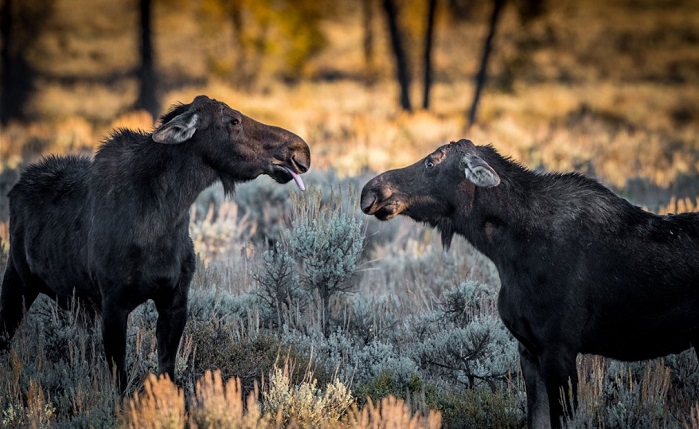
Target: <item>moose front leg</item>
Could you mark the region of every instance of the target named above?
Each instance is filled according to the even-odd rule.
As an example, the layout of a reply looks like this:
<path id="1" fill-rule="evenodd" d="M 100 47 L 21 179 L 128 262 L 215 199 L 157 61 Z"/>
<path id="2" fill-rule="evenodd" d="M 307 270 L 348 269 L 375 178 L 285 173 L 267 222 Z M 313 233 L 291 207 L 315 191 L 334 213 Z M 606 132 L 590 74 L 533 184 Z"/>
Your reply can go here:
<path id="1" fill-rule="evenodd" d="M 520 343 L 519 345 L 520 361 L 522 371 L 525 383 L 527 398 L 527 407 L 528 427 L 531 429 L 546 429 L 551 427 L 549 412 L 548 396 L 545 383 L 540 370 L 538 356 L 530 351 Z"/>
<path id="2" fill-rule="evenodd" d="M 177 288 L 178 293 L 171 297 L 159 298 L 155 302 L 158 314 L 156 333 L 157 340 L 159 371 L 160 374 L 168 374 L 171 380 L 175 381 L 175 369 L 176 357 L 180 341 L 185 327 L 187 316 L 187 291 Z"/>
<path id="3" fill-rule="evenodd" d="M 576 363 L 575 364 L 576 355 L 567 348 L 563 346 L 548 347 L 540 353 L 539 358 L 540 371 L 545 383 L 549 407 L 551 423 L 551 427 L 556 428 L 561 427 L 561 420 L 567 412 L 571 417 L 577 406 L 577 387 L 578 381 Z"/>
<path id="4" fill-rule="evenodd" d="M 111 372 L 116 371 L 117 383 L 117 387 L 120 393 L 124 394 L 127 384 L 127 379 L 125 359 L 126 353 L 127 319 L 130 311 L 119 306 L 114 302 L 109 302 L 109 300 L 105 300 L 102 304 L 102 330 L 104 347 L 107 360 Z"/>

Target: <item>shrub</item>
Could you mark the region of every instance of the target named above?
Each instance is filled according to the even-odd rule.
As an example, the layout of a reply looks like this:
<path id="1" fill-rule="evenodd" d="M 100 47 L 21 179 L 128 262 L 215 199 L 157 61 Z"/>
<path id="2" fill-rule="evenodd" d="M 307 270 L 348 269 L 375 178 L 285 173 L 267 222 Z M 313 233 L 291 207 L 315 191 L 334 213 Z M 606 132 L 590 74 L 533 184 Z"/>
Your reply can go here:
<path id="1" fill-rule="evenodd" d="M 419 373 L 416 371 L 409 373 L 407 377 L 394 373 L 391 369 L 385 368 L 372 378 L 363 383 L 359 384 L 357 390 L 358 402 L 363 405 L 367 400 L 372 398 L 375 400 L 392 396 L 403 399 L 421 395 L 425 389 L 425 385 Z"/>
<path id="2" fill-rule="evenodd" d="M 10 352 L 0 353 L 0 383 L 3 387 L 3 393 L 0 397 L 0 413 L 2 413 L 3 427 L 101 427 L 110 426 L 118 396 L 104 358 L 99 323 L 96 329 L 89 329 L 83 325 L 84 315 L 78 310 L 67 312 L 59 309 L 55 302 L 45 297 L 40 297 L 32 308 L 20 329 L 13 339 Z"/>
<path id="3" fill-rule="evenodd" d="M 257 386 L 247 397 L 247 401 L 243 402 L 243 398 L 245 398 L 239 378 L 231 378 L 224 384 L 220 371 L 208 371 L 197 381 L 195 391 L 190 400 L 190 411 L 189 424 L 192 429 L 243 428 L 263 428 L 271 426 L 269 415 L 263 415 L 257 400 L 258 395 Z"/>
<path id="4" fill-rule="evenodd" d="M 438 411 L 430 410 L 426 416 L 416 413 L 411 412 L 409 405 L 397 398 L 390 396 L 378 401 L 376 406 L 373 401 L 369 401 L 361 410 L 353 408 L 348 415 L 347 421 L 350 428 L 380 428 L 425 429 L 436 429 L 441 427 L 441 415 Z"/>
<path id="5" fill-rule="evenodd" d="M 292 320 L 292 308 L 301 313 L 305 308 L 307 301 L 307 293 L 300 287 L 295 264 L 287 249 L 276 243 L 273 248 L 268 249 L 263 253 L 262 262 L 255 275 L 258 287 L 254 293 L 261 299 L 263 304 L 267 307 L 276 315 L 275 326 L 279 329 L 285 324 L 297 327 L 296 320 Z"/>
<path id="6" fill-rule="evenodd" d="M 336 194 L 332 191 L 327 203 L 323 203 L 320 190 L 312 189 L 303 196 L 294 198 L 294 209 L 292 213 L 291 229 L 286 232 L 285 237 L 289 249 L 298 260 L 301 271 L 301 279 L 306 288 L 319 298 L 318 309 L 322 319 L 323 334 L 329 335 L 330 307 L 330 300 L 333 295 L 350 290 L 355 286 L 348 281 L 354 276 L 358 266 L 358 259 L 363 249 L 364 237 L 364 223 L 353 213 L 348 213 L 342 209 L 343 195 L 341 191 Z M 350 189 L 348 198 L 357 197 Z"/>
<path id="7" fill-rule="evenodd" d="M 185 413 L 184 393 L 171 382 L 166 376 L 158 377 L 151 374 L 145 382 L 143 393 L 135 392 L 133 398 L 127 401 L 125 409 L 120 411 L 119 416 L 120 427 L 132 429 L 169 429 L 184 428 L 186 420 Z"/>
<path id="8" fill-rule="evenodd" d="M 668 395 L 670 387 L 670 372 L 661 359 L 654 362 L 646 362 L 622 363 L 595 356 L 582 359 L 578 370 L 582 374 L 579 385 L 579 406 L 572 419 L 567 422 L 569 428 L 583 428 L 604 427 L 609 428 L 652 427 L 663 428 L 680 426 L 669 410 Z"/>
<path id="9" fill-rule="evenodd" d="M 424 330 L 423 339 L 414 350 L 415 359 L 434 376 L 445 379 L 455 380 L 469 389 L 484 383 L 494 388 L 514 376 L 518 367 L 517 345 L 494 311 L 494 292 L 487 286 L 469 280 L 445 292 L 439 308 L 436 312 L 426 314 L 423 318 Z"/>
<path id="10" fill-rule="evenodd" d="M 437 410 L 442 414 L 445 429 L 454 428 L 466 429 L 471 428 L 475 429 L 486 428 L 500 429 L 507 428 L 521 428 L 525 426 L 526 416 L 522 405 L 515 392 L 511 389 L 499 389 L 493 390 L 486 387 L 477 387 L 473 389 L 464 389 L 457 391 L 441 390 L 433 396 L 428 399 L 428 405 Z"/>
<path id="11" fill-rule="evenodd" d="M 292 387 L 291 383 L 289 366 L 287 362 L 283 369 L 275 366 L 270 376 L 268 389 L 263 393 L 263 402 L 266 412 L 276 417 L 277 422 L 287 427 L 291 422 L 301 427 L 313 428 L 318 427 L 331 427 L 338 424 L 340 419 L 354 402 L 351 392 L 346 386 L 337 379 L 327 385 L 325 392 L 321 392 L 316 386 L 317 382 L 312 373 L 306 372 L 303 382 Z"/>
<path id="12" fill-rule="evenodd" d="M 51 427 L 56 412 L 56 408 L 51 402 L 47 402 L 44 392 L 40 385 L 34 380 L 30 380 L 26 398 L 26 405 L 10 402 L 2 411 L 0 418 L 0 422 L 3 428 L 24 428 L 28 427 L 37 428 L 47 428 Z"/>

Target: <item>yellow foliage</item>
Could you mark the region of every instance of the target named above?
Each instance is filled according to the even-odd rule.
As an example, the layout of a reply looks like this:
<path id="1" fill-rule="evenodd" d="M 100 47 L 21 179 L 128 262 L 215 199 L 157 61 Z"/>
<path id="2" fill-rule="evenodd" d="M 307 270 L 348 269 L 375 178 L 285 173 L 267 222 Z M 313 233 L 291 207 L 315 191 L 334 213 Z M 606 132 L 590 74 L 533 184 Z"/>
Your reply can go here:
<path id="1" fill-rule="evenodd" d="M 244 403 L 240 379 L 232 378 L 224 382 L 219 371 L 208 371 L 198 380 L 187 410 L 183 392 L 166 377 L 149 376 L 144 385 L 143 392 L 134 394 L 118 412 L 119 427 L 127 428 L 177 429 L 187 427 L 198 429 L 231 428 L 247 429 L 286 428 L 319 428 L 388 429 L 392 428 L 411 429 L 435 429 L 441 427 L 441 413 L 431 410 L 428 416 L 413 414 L 405 401 L 390 396 L 381 400 L 375 405 L 370 399 L 364 409 L 357 408 L 349 390 L 339 380 L 327 385 L 325 393 L 319 392 L 311 373 L 306 373 L 306 380 L 299 385 L 292 386 L 289 380 L 288 365 L 284 369 L 276 368 L 270 379 L 270 385 L 263 395 L 267 410 L 264 415 L 257 400 L 259 396 L 257 389 L 250 393 Z"/>
<path id="2" fill-rule="evenodd" d="M 426 418 L 418 414 L 413 415 L 405 402 L 392 396 L 388 396 L 380 401 L 375 406 L 369 398 L 366 406 L 360 410 L 355 407 L 347 416 L 348 428 L 395 429 L 436 429 L 441 427 L 441 414 L 437 411 L 431 410 Z"/>
<path id="3" fill-rule="evenodd" d="M 175 429 L 184 427 L 186 420 L 185 411 L 184 392 L 165 376 L 157 377 L 151 374 L 145 381 L 143 393 L 136 392 L 132 398 L 126 402 L 125 407 L 119 414 L 119 423 L 120 427 L 132 429 Z"/>

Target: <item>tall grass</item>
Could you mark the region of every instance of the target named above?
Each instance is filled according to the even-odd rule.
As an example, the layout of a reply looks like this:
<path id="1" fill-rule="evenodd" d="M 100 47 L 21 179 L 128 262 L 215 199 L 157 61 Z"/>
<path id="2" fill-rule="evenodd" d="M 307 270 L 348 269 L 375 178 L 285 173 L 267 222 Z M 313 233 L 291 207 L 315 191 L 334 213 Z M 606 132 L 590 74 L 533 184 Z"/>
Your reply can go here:
<path id="1" fill-rule="evenodd" d="M 0 412 L 6 427 L 66 427 L 78 425 L 98 427 L 212 427 L 224 425 L 247 427 L 377 427 L 394 424 L 422 427 L 521 427 L 524 423 L 525 395 L 517 363 L 516 345 L 497 317 L 495 302 L 498 280 L 492 265 L 461 239 L 456 239 L 449 254 L 443 251 L 437 234 L 399 218 L 391 223 L 369 223 L 365 231 L 369 245 L 362 255 L 352 280 L 352 292 L 335 295 L 330 303 L 328 335 L 324 335 L 323 321 L 298 283 L 281 315 L 262 291 L 265 280 L 260 275 L 270 248 L 266 241 L 250 242 L 248 236 L 234 234 L 221 241 L 228 244 L 199 261 L 189 301 L 189 318 L 177 360 L 178 385 L 149 375 L 156 370 L 155 325 L 157 314 L 151 303 L 139 307 L 130 318 L 128 339 L 129 395 L 125 403 L 118 398 L 103 355 L 99 324 L 86 323 L 79 309 L 66 313 L 48 299 L 41 299 L 31 310 L 8 352 L 0 354 L 0 384 L 3 393 Z M 690 423 L 699 387 L 699 366 L 692 351 L 652 363 L 624 364 L 598 358 L 581 358 L 580 408 L 570 423 L 574 427 L 629 427 L 638 423 L 680 428 Z M 357 206 L 324 203 L 316 209 L 331 217 L 358 211 Z M 231 201 L 228 215 L 254 209 Z M 325 178 L 333 187 L 346 186 L 354 179 Z M 279 219 L 282 236 L 290 233 L 290 216 Z M 310 201 L 289 198 L 290 208 Z M 242 185 L 264 189 L 265 181 Z M 225 216 L 215 223 L 230 224 L 235 219 Z M 333 423 L 314 419 L 333 415 Z M 284 359 L 293 364 L 278 367 Z M 296 207 L 299 214 L 310 208 Z"/>
<path id="2" fill-rule="evenodd" d="M 319 211 L 327 222 L 360 219 L 356 192 L 374 173 L 411 164 L 443 143 L 465 137 L 479 144 L 492 143 L 501 153 L 537 170 L 576 170 L 600 180 L 633 202 L 660 213 L 697 211 L 699 190 L 699 137 L 696 2 L 640 3 L 565 0 L 554 4 L 540 18 L 524 23 L 510 7 L 504 15 L 477 126 L 466 129 L 465 112 L 473 92 L 472 80 L 488 7 L 475 6 L 467 17 L 439 16 L 435 57 L 436 79 L 430 111 L 399 112 L 386 41 L 379 27 L 376 57 L 368 86 L 360 51 L 362 33 L 356 8 L 344 8 L 321 24 L 329 46 L 304 65 L 301 79 L 292 86 L 273 78 L 274 58 L 266 58 L 255 85 L 231 85 L 231 23 L 217 23 L 219 31 L 211 31 L 194 3 L 158 9 L 157 44 L 163 106 L 187 101 L 204 92 L 262 121 L 289 128 L 307 140 L 313 153 L 313 169 L 304 179 L 326 194 L 311 211 L 302 198 L 290 198 L 291 188 L 264 178 L 239 186 L 233 199 L 225 203 L 218 220 L 193 223 L 190 230 L 199 258 L 189 302 L 189 318 L 177 360 L 178 384 L 151 375 L 157 368 L 154 306 L 150 302 L 131 313 L 128 335 L 129 389 L 125 400 L 118 397 L 102 351 L 99 322 L 86 322 L 79 308 L 65 313 L 44 297 L 35 304 L 7 352 L 0 352 L 0 426 L 5 427 L 409 427 L 523 427 L 526 401 L 513 340 L 497 318 L 495 301 L 500 278 L 492 264 L 458 236 L 447 254 L 435 232 L 400 218 L 384 224 L 369 218 L 365 227 L 347 228 L 349 239 L 365 244 L 341 280 L 342 288 L 321 305 L 309 280 L 314 269 L 289 246 L 297 225 L 310 228 L 306 238 L 323 235 L 321 228 L 310 229 Z M 100 12 L 62 0 L 50 28 L 59 29 L 74 55 L 66 56 L 58 42 L 44 35 L 31 55 L 40 71 L 76 79 L 71 86 L 47 77 L 28 105 L 31 121 L 10 123 L 0 129 L 0 271 L 4 271 L 9 243 L 7 193 L 25 164 L 48 154 L 91 153 L 115 126 L 150 131 L 155 118 L 129 108 L 136 96 L 136 82 L 127 75 L 135 60 L 121 53 L 135 51 L 133 31 L 122 23 L 135 21 L 133 13 L 108 0 L 93 2 Z M 693 351 L 649 362 L 625 364 L 600 358 L 580 357 L 580 407 L 567 424 L 571 427 L 699 427 L 699 365 Z M 408 9 L 402 23 L 418 34 L 422 24 L 420 8 Z M 328 189 L 354 189 L 337 204 L 328 204 Z M 128 76 L 113 85 L 98 82 L 108 71 Z M 324 75 L 340 75 L 344 78 L 326 82 Z"/>

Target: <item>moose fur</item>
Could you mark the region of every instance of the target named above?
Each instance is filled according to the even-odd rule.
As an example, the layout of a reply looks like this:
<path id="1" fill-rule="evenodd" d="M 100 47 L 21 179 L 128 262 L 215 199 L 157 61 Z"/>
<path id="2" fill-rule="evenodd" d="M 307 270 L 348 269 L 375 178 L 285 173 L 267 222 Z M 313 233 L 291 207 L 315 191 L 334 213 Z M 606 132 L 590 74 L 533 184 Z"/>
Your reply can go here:
<path id="1" fill-rule="evenodd" d="M 503 321 L 519 343 L 521 365 L 526 385 L 529 427 L 559 427 L 565 406 L 573 410 L 577 399 L 576 357 L 579 353 L 596 354 L 627 361 L 648 359 L 682 351 L 693 346 L 699 357 L 699 213 L 687 213 L 662 216 L 647 212 L 619 197 L 596 181 L 577 174 L 535 173 L 500 155 L 490 146 L 476 146 L 467 139 L 443 146 L 411 166 L 383 173 L 366 184 L 360 197 L 363 212 L 383 220 L 402 214 L 441 230 L 443 242 L 447 248 L 454 234 L 460 234 L 496 264 L 501 281 L 497 308 Z"/>
<path id="2" fill-rule="evenodd" d="M 261 174 L 267 174 L 282 184 L 293 179 L 303 188 L 299 175 L 310 167 L 310 150 L 302 139 L 289 131 L 260 123 L 218 101 L 199 95 L 191 104 L 179 105 L 163 116 L 158 127 L 151 133 L 117 130 L 100 148 L 93 159 L 78 156 L 50 157 L 27 168 L 10 192 L 10 252 L 0 294 L 0 331 L 5 331 L 4 342 L 8 344 L 27 310 L 41 292 L 53 298 L 63 307 L 68 308 L 75 297 L 89 310 L 101 313 L 105 353 L 111 367 L 115 367 L 120 388 L 126 388 L 126 335 L 128 314 L 145 300 L 154 300 L 158 313 L 156 336 L 160 371 L 174 379 L 175 357 L 186 321 L 188 288 L 195 269 L 195 255 L 188 231 L 190 207 L 199 193 L 214 182 L 221 181 L 229 193 L 238 182 L 251 180 Z"/>

